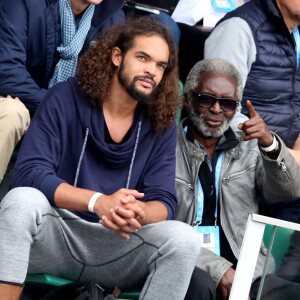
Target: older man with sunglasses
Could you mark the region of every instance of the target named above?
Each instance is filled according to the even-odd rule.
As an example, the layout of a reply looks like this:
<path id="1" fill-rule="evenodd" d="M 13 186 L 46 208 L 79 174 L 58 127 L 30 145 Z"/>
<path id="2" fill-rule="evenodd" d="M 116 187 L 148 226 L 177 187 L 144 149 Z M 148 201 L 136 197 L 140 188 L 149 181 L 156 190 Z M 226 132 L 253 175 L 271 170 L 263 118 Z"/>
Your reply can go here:
<path id="1" fill-rule="evenodd" d="M 249 101 L 246 103 L 250 119 L 239 125 L 236 132 L 230 127 L 230 123 L 242 98 L 243 88 L 241 76 L 233 65 L 223 59 L 202 60 L 194 66 L 187 77 L 184 94 L 184 102 L 189 116 L 182 121 L 178 128 L 178 134 L 176 158 L 176 190 L 179 203 L 177 219 L 192 225 L 202 238 L 202 249 L 196 265 L 208 272 L 217 287 L 217 299 L 228 299 L 231 288 L 249 213 L 258 211 L 258 203 L 263 197 L 271 202 L 299 197 L 300 193 L 299 178 L 299 169 L 282 140 L 275 134 L 271 132 Z M 271 260 L 267 271 L 268 275 L 265 280 L 262 299 L 266 300 L 287 299 L 299 299 L 300 291 L 300 285 L 284 280 L 273 275 L 275 261 Z M 249 298 L 256 299 L 261 276 L 266 258 L 267 251 L 264 246 L 260 252 L 251 289 Z M 198 289 L 204 289 L 200 272 L 199 279 L 194 278 L 189 290 L 191 294 L 203 293 Z"/>

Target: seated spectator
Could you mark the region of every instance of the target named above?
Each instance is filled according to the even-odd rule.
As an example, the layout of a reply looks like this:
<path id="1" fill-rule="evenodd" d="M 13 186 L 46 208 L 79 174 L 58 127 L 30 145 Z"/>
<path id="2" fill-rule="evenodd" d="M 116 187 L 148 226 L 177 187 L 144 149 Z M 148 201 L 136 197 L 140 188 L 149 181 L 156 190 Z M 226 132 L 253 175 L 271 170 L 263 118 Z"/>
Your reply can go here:
<path id="1" fill-rule="evenodd" d="M 299 179 L 300 170 L 282 140 L 274 133 L 270 132 L 263 120 L 248 100 L 246 104 L 250 119 L 239 125 L 239 130 L 235 132 L 229 125 L 242 98 L 243 90 L 242 78 L 236 68 L 227 61 L 219 59 L 201 61 L 194 66 L 188 75 L 184 91 L 185 101 L 188 117 L 181 122 L 177 132 L 176 169 L 176 189 L 179 206 L 176 219 L 192 225 L 202 238 L 202 249 L 196 265 L 209 273 L 217 288 L 218 299 L 228 299 L 231 288 L 249 213 L 258 213 L 258 202 L 264 197 L 272 202 L 299 197 L 300 193 Z M 287 299 L 299 299 L 300 285 L 285 280 L 274 275 L 274 259 L 269 263 L 262 296 L 263 300 Z M 255 299 L 266 259 L 267 250 L 263 245 L 256 266 L 254 277 L 250 292 L 250 298 Z M 195 282 L 190 288 L 196 292 L 199 286 Z"/>
<path id="2" fill-rule="evenodd" d="M 300 62 L 300 38 L 298 28 L 300 21 L 299 7 L 294 2 L 282 0 L 254 0 L 241 6 L 226 15 L 216 26 L 205 42 L 204 57 L 208 59 L 220 58 L 229 61 L 240 71 L 245 87 L 242 102 L 242 113 L 248 115 L 246 100 L 250 100 L 257 111 L 265 121 L 269 128 L 280 136 L 288 147 L 292 148 L 298 144 L 300 150 L 300 140 L 299 136 L 300 130 L 300 74 L 298 66 Z"/>
<path id="3" fill-rule="evenodd" d="M 178 94 L 177 58 L 174 42 L 165 27 L 151 18 L 130 20 L 107 31 L 80 59 L 77 78 L 72 78 L 53 87 L 41 104 L 23 140 L 13 176 L 13 188 L 1 202 L 0 217 L 0 299 L 18 299 L 27 273 L 47 273 L 73 280 L 95 282 L 109 288 L 117 286 L 122 289 L 142 289 L 140 299 L 184 299 L 200 249 L 200 239 L 191 227 L 181 222 L 168 220 L 174 217 L 177 207 L 175 192 L 175 157 L 176 133 L 174 124 Z"/>
<path id="4" fill-rule="evenodd" d="M 106 28 L 114 24 L 124 21 L 125 17 L 122 8 L 125 1 L 119 0 L 112 1 L 106 0 L 55 0 L 51 1 L 41 0 L 17 0 L 13 1 L 2 0 L 0 14 L 0 34 L 1 38 L 0 57 L 0 95 L 10 95 L 20 98 L 32 115 L 44 97 L 49 87 L 58 82 L 66 80 L 70 76 L 74 76 L 78 57 L 82 53 L 87 49 L 92 41 Z"/>
<path id="5" fill-rule="evenodd" d="M 0 164 L 0 186 L 5 174 L 8 165 L 12 154 L 13 150 L 22 137 L 24 133 L 27 129 L 30 122 L 30 117 L 28 111 L 22 102 L 17 98 L 14 99 L 10 96 L 6 97 L 0 97 L 0 151 L 1 155 Z"/>

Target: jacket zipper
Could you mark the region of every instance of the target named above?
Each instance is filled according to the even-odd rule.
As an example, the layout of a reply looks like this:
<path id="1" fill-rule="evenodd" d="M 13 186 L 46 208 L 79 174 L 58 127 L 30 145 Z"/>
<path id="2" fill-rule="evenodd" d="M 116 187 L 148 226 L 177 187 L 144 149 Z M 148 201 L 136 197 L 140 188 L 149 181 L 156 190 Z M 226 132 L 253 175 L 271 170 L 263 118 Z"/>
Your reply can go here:
<path id="1" fill-rule="evenodd" d="M 192 190 L 194 190 L 193 186 L 191 186 L 193 185 L 181 179 L 177 178 L 176 177 L 176 181 L 177 181 L 185 185 L 186 186 L 187 186 Z"/>
<path id="2" fill-rule="evenodd" d="M 282 169 L 282 171 L 286 172 L 287 168 L 285 163 L 283 159 L 280 163 L 280 165 Z"/>
<path id="3" fill-rule="evenodd" d="M 222 182 L 225 182 L 239 175 L 244 173 L 250 169 L 251 169 L 256 166 L 255 165 L 254 163 L 250 165 L 246 168 L 238 172 L 232 174 L 226 177 L 222 178 Z"/>

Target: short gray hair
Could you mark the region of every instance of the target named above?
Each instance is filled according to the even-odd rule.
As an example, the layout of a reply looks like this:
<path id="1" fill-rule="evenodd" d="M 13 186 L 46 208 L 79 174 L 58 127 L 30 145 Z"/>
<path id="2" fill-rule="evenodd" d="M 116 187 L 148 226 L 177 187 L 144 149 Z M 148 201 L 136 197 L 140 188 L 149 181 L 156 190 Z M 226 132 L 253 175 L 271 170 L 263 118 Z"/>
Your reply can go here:
<path id="1" fill-rule="evenodd" d="M 221 59 L 204 59 L 195 64 L 189 73 L 187 77 L 184 89 L 184 93 L 188 94 L 193 91 L 197 88 L 199 84 L 199 80 L 202 74 L 208 72 L 213 72 L 218 74 L 229 75 L 235 77 L 237 84 L 236 94 L 238 102 L 242 100 L 243 90 L 243 84 L 241 76 L 238 70 L 232 64 L 225 60 Z"/>

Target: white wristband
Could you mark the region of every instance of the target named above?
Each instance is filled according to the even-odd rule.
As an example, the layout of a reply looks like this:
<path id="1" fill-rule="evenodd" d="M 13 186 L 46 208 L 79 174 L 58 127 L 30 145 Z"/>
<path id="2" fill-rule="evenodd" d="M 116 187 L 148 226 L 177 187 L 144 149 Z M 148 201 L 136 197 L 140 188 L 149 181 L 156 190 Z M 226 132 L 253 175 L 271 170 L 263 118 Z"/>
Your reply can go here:
<path id="1" fill-rule="evenodd" d="M 94 213 L 94 206 L 98 198 L 102 196 L 104 194 L 100 193 L 95 193 L 90 199 L 88 204 L 88 208 L 89 212 L 90 212 Z"/>
<path id="2" fill-rule="evenodd" d="M 275 137 L 274 135 L 273 137 L 273 141 L 271 145 L 267 147 L 264 147 L 260 146 L 261 149 L 265 152 L 270 152 L 274 150 L 278 147 L 278 143 L 276 138 Z"/>

